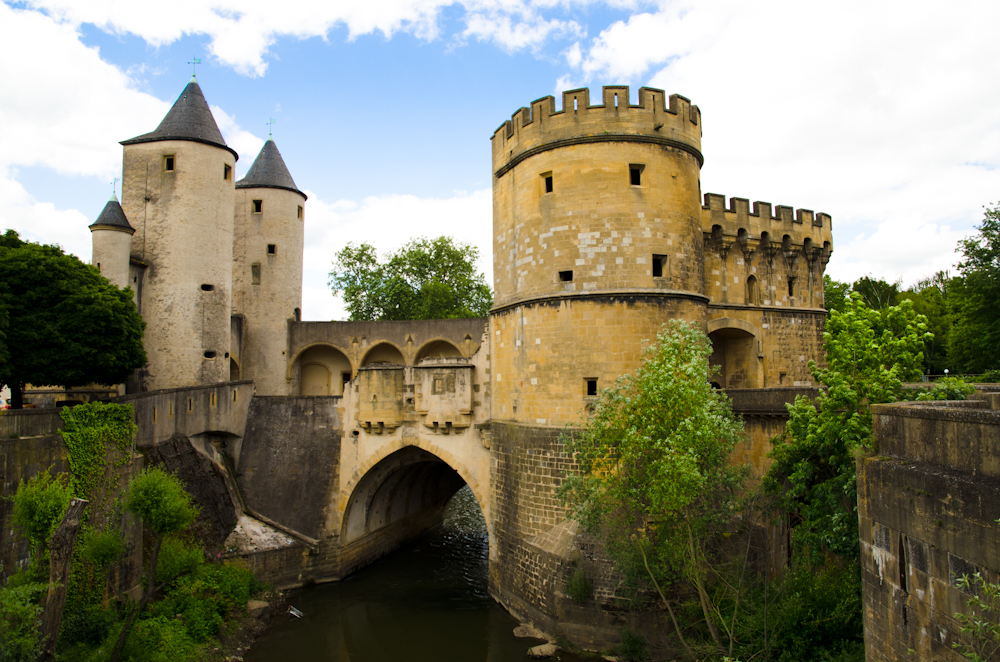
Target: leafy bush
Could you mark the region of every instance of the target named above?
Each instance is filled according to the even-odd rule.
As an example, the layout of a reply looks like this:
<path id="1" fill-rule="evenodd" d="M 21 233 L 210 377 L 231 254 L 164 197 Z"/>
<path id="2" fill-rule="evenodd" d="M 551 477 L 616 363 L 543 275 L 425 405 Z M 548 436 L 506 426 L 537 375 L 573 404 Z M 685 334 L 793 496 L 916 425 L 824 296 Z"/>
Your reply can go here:
<path id="1" fill-rule="evenodd" d="M 30 542 L 33 563 L 38 562 L 51 536 L 59 526 L 72 497 L 66 474 L 59 474 L 54 477 L 47 471 L 42 471 L 26 482 L 22 480 L 13 498 L 13 522 Z"/>
<path id="2" fill-rule="evenodd" d="M 35 660 L 38 648 L 37 630 L 42 608 L 39 603 L 40 596 L 46 591 L 46 584 L 33 582 L 17 586 L 8 585 L 0 588 L 0 662 L 27 662 Z"/>
<path id="3" fill-rule="evenodd" d="M 988 370 L 983 373 L 978 381 L 985 383 L 995 383 L 1000 382 L 1000 367 L 995 369 Z"/>
<path id="4" fill-rule="evenodd" d="M 961 631 L 969 636 L 971 643 L 961 642 L 953 643 L 953 647 L 967 659 L 973 662 L 983 662 L 993 659 L 1000 651 L 1000 624 L 996 621 L 1000 611 L 1000 585 L 987 582 L 979 572 L 972 576 L 964 575 L 958 580 L 958 585 L 961 590 L 972 595 L 967 604 L 970 614 L 956 613 L 955 617 L 961 624 Z"/>
<path id="5" fill-rule="evenodd" d="M 260 591 L 263 587 L 250 570 L 244 566 L 234 563 L 220 565 L 204 566 L 203 576 L 207 587 L 214 591 L 223 601 L 227 609 L 244 608 L 252 595 Z"/>
<path id="6" fill-rule="evenodd" d="M 916 400 L 923 401 L 966 400 L 968 396 L 975 393 L 975 387 L 956 377 L 945 377 L 935 382 L 930 389 L 917 393 Z"/>
<path id="7" fill-rule="evenodd" d="M 86 532 L 80 544 L 80 556 L 91 563 L 102 569 L 106 568 L 123 554 L 125 549 L 125 544 L 119 532 L 113 529 L 108 529 L 104 531 L 95 531 L 91 530 Z"/>
<path id="8" fill-rule="evenodd" d="M 613 652 L 618 658 L 624 662 L 642 662 L 649 659 L 650 653 L 649 643 L 642 634 L 632 632 L 629 628 L 625 628 L 621 634 L 621 643 L 614 647 Z"/>
<path id="9" fill-rule="evenodd" d="M 567 582 L 566 592 L 570 598 L 579 603 L 584 603 L 590 597 L 591 589 L 591 585 L 582 566 L 578 565 L 576 569 Z"/>
<path id="10" fill-rule="evenodd" d="M 65 647 L 81 644 L 92 646 L 99 645 L 107 636 L 118 620 L 117 614 L 111 609 L 105 609 L 99 605 L 74 605 L 68 603 L 60 626 L 59 641 L 60 647 Z"/>
<path id="11" fill-rule="evenodd" d="M 204 562 L 204 553 L 202 549 L 187 542 L 176 536 L 171 535 L 165 537 L 161 545 L 156 570 L 155 580 L 157 585 L 164 583 L 170 583 L 180 577 L 194 573 Z"/>
<path id="12" fill-rule="evenodd" d="M 137 621 L 132 630 L 124 648 L 122 660 L 136 662 L 172 662 L 194 658 L 198 647 L 196 642 L 188 635 L 185 625 L 178 619 L 161 615 Z"/>

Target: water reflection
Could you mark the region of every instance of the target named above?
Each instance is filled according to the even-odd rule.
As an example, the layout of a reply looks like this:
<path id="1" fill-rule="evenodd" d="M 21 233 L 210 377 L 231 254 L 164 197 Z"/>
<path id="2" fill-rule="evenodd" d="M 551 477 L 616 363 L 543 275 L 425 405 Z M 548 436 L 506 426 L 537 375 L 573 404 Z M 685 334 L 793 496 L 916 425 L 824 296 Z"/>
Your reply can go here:
<path id="1" fill-rule="evenodd" d="M 292 659 L 314 661 L 357 662 L 395 662 L 402 660 L 417 662 L 467 662 L 477 660 L 500 662 L 527 660 L 526 650 L 540 640 L 515 638 L 511 632 L 519 623 L 491 599 L 487 591 L 488 542 L 485 523 L 470 488 L 463 487 L 446 506 L 443 524 L 431 530 L 393 554 L 338 582 L 294 591 L 289 602 L 306 614 L 301 620 L 279 615 L 270 629 L 260 637 L 244 658 L 248 662 L 276 662 Z M 562 652 L 560 659 L 566 661 L 580 659 Z"/>

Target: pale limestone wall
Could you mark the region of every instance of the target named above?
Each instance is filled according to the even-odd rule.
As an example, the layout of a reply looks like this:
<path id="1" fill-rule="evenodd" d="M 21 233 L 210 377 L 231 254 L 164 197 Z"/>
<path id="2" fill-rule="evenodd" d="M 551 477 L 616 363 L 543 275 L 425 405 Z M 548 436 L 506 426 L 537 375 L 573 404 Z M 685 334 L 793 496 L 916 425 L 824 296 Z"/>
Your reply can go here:
<path id="1" fill-rule="evenodd" d="M 129 270 L 129 260 L 132 237 L 130 232 L 105 226 L 92 229 L 92 265 L 96 266 L 104 277 L 119 288 L 124 288 L 132 286 Z"/>
<path id="2" fill-rule="evenodd" d="M 296 310 L 302 307 L 302 288 L 305 196 L 292 191 L 270 188 L 236 189 L 232 270 L 233 286 L 232 313 L 243 315 L 241 343 L 232 345 L 231 353 L 239 367 L 240 379 L 253 379 L 260 395 L 289 395 L 284 375 L 287 364 L 288 338 L 288 320 L 296 320 Z M 253 200 L 262 200 L 262 213 L 253 213 Z M 268 253 L 268 245 L 276 247 L 273 254 Z"/>
<path id="3" fill-rule="evenodd" d="M 610 386 L 621 375 L 634 370 L 639 366 L 643 349 L 653 342 L 665 322 L 674 318 L 705 321 L 705 301 L 699 298 L 676 298 L 621 295 L 616 297 L 568 298 L 511 307 L 495 311 L 491 318 L 491 377 L 494 419 L 543 426 L 559 426 L 583 421 L 585 407 L 595 399 L 587 396 L 587 380 L 596 378 L 598 391 Z"/>
<path id="4" fill-rule="evenodd" d="M 823 272 L 832 252 L 832 223 L 829 215 L 780 205 L 773 209 L 770 203 L 754 202 L 752 212 L 748 199 L 732 198 L 727 209 L 724 195 L 706 194 L 702 212 L 705 264 L 705 291 L 715 303 L 785 307 L 823 308 Z M 757 281 L 757 301 L 752 301 L 746 283 L 752 275 Z M 790 278 L 792 292 L 788 294 Z"/>
<path id="5" fill-rule="evenodd" d="M 339 475 L 332 487 L 324 536 L 339 536 L 343 533 L 344 519 L 356 490 L 365 478 L 392 454 L 412 446 L 432 454 L 457 472 L 473 491 L 492 535 L 490 488 L 490 438 L 487 424 L 490 419 L 489 358 L 484 344 L 482 349 L 465 359 L 452 359 L 454 373 L 462 372 L 461 397 L 453 398 L 451 412 L 444 411 L 442 401 L 435 402 L 438 418 L 450 417 L 454 424 L 450 427 L 428 425 L 427 415 L 418 408 L 418 385 L 425 381 L 423 371 L 446 372 L 429 364 L 419 367 L 365 369 L 348 384 L 340 403 L 339 417 L 343 424 Z M 390 427 L 360 425 L 359 414 L 372 409 L 368 405 L 377 394 L 379 402 L 392 402 L 397 425 Z M 393 483 L 387 475 L 386 489 L 406 489 Z M 360 379 L 367 374 L 374 375 L 369 379 Z M 377 491 L 377 484 L 366 488 Z M 482 344 L 485 339 L 481 336 L 476 340 Z"/>
<path id="6" fill-rule="evenodd" d="M 565 112 L 550 114 L 551 97 L 533 103 L 531 123 L 524 125 L 524 113 L 517 113 L 508 131 L 504 126 L 493 137 L 494 181 L 494 282 L 497 306 L 534 297 L 574 292 L 629 291 L 639 290 L 701 292 L 703 279 L 701 212 L 699 201 L 700 133 L 697 110 L 679 97 L 670 98 L 676 114 L 665 110 L 663 92 L 642 89 L 639 95 L 645 106 L 628 107 L 628 88 L 605 88 L 605 106 L 589 108 L 581 98 L 574 113 L 572 93 L 564 93 Z M 654 277 L 653 255 L 667 256 L 661 277 Z M 629 166 L 641 166 L 640 185 L 632 185 Z M 572 282 L 561 281 L 560 272 L 573 271 Z M 545 177 L 552 177 L 552 191 L 547 193 Z M 612 96 L 619 93 L 619 108 L 614 108 Z"/>
<path id="7" fill-rule="evenodd" d="M 124 147 L 122 207 L 136 232 L 132 239 L 132 256 L 148 264 L 144 277 L 141 313 L 147 324 L 144 340 L 149 361 L 145 381 L 147 390 L 217 383 L 228 380 L 232 275 L 234 181 L 224 178 L 224 165 L 234 166 L 234 156 L 226 149 L 190 141 L 162 141 L 129 145 Z M 174 172 L 164 172 L 163 156 L 174 155 Z M 215 358 L 205 358 L 205 352 L 215 352 Z M 211 291 L 202 290 L 202 284 L 211 287 Z"/>

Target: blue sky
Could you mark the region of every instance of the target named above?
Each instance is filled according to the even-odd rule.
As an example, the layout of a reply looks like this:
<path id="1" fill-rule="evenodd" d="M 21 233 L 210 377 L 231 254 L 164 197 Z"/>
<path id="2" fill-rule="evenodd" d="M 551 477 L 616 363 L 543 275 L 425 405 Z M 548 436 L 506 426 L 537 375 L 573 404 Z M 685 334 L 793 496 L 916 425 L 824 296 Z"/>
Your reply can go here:
<path id="1" fill-rule="evenodd" d="M 348 241 L 368 241 L 388 251 L 414 236 L 449 234 L 480 247 L 482 268 L 491 276 L 490 134 L 519 107 L 539 97 L 575 87 L 615 84 L 647 85 L 688 96 L 703 112 L 703 190 L 826 212 L 833 216 L 835 251 L 827 272 L 846 281 L 868 273 L 907 284 L 955 263 L 954 246 L 982 218 L 982 206 L 1000 201 L 1000 48 L 992 32 L 1000 20 L 1000 3 L 881 2 L 844 0 L 836 3 L 719 0 L 603 3 L 590 0 L 390 0 L 382 2 L 183 0 L 158 5 L 120 0 L 40 0 L 0 4 L 0 229 L 12 227 L 31 239 L 55 243 L 89 260 L 89 225 L 100 211 L 121 168 L 121 140 L 152 130 L 188 81 L 192 56 L 203 59 L 197 77 L 229 144 L 241 154 L 236 171 L 242 176 L 267 136 L 266 121 L 275 118 L 274 137 L 299 187 L 308 193 L 304 318 L 339 319 L 344 310 L 324 284 L 334 253 Z"/>

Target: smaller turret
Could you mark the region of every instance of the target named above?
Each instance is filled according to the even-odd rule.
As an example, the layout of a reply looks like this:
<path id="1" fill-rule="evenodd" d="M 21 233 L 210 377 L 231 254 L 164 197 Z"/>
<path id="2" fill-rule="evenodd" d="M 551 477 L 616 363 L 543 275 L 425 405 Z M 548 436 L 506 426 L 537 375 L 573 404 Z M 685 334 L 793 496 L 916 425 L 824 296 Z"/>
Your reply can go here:
<path id="1" fill-rule="evenodd" d="M 120 288 L 129 286 L 129 264 L 131 240 L 135 230 L 130 224 L 117 198 L 113 193 L 97 220 L 89 228 L 92 233 L 92 264 L 97 267 L 103 276 Z"/>

